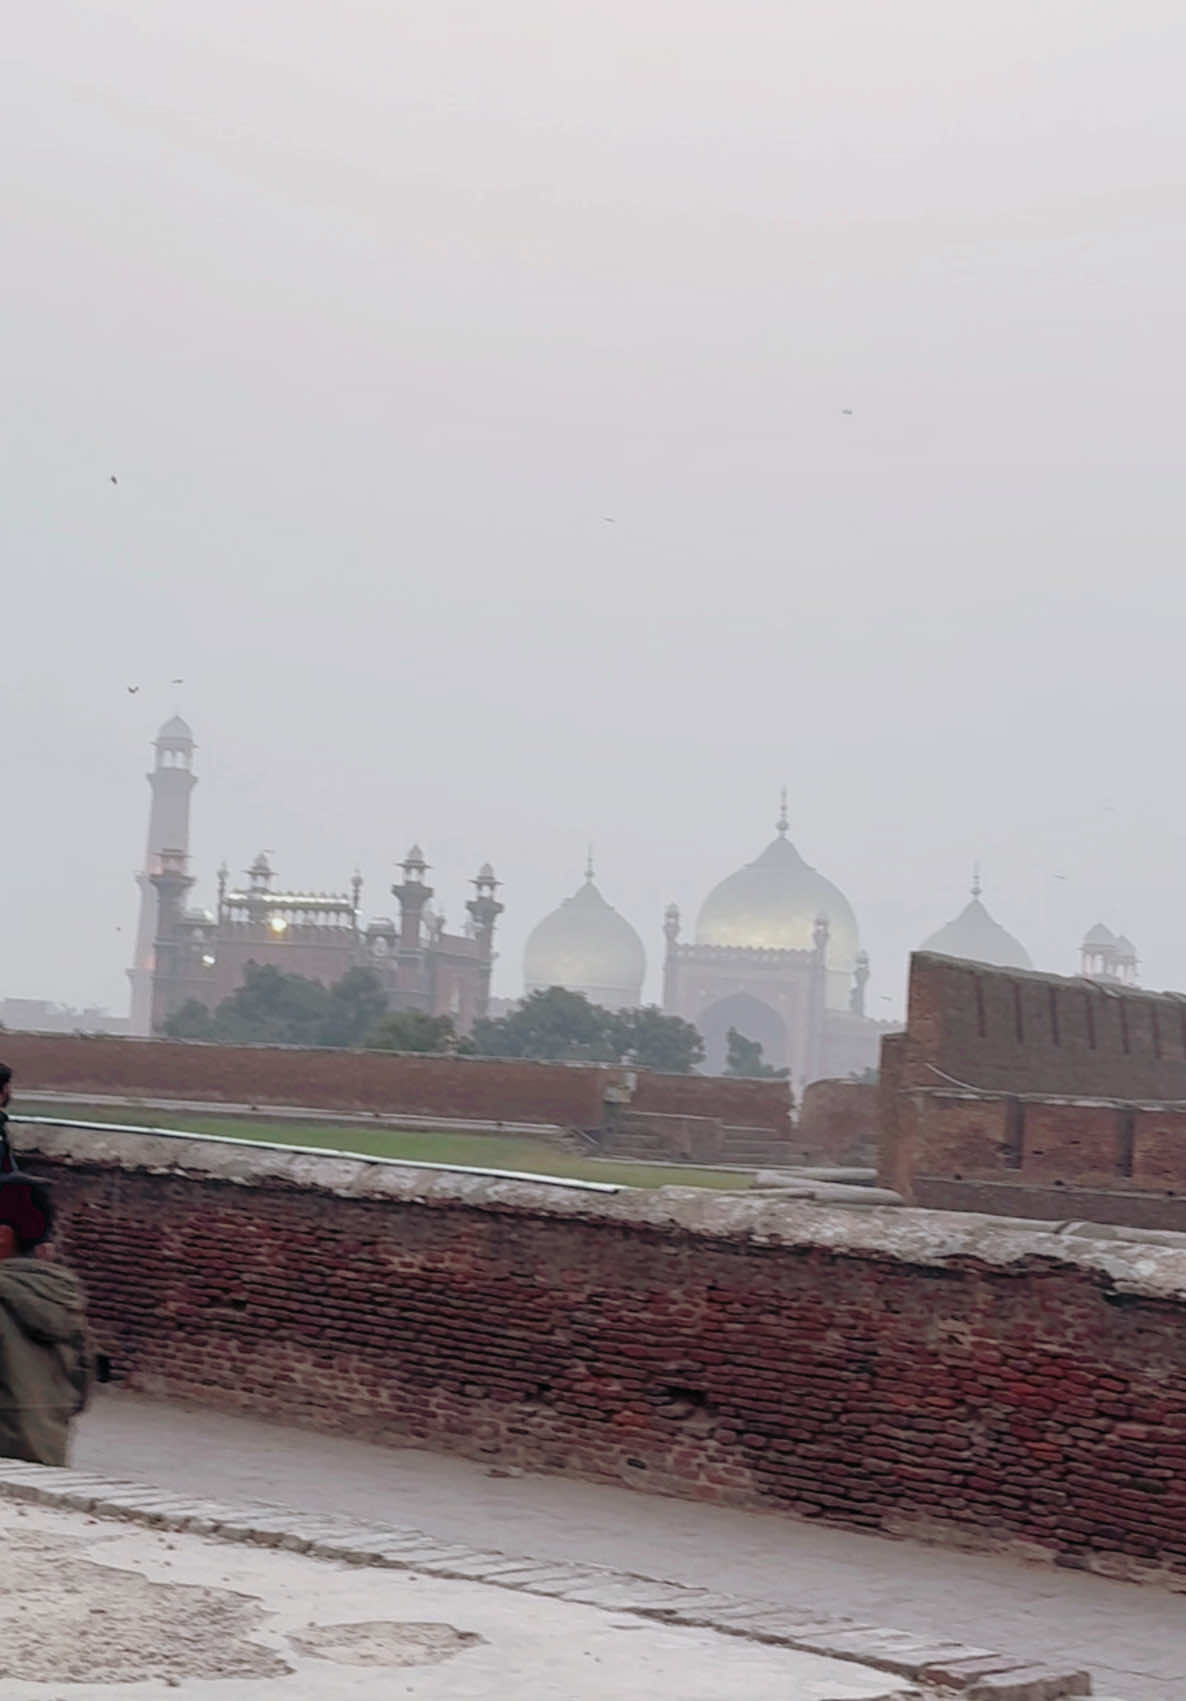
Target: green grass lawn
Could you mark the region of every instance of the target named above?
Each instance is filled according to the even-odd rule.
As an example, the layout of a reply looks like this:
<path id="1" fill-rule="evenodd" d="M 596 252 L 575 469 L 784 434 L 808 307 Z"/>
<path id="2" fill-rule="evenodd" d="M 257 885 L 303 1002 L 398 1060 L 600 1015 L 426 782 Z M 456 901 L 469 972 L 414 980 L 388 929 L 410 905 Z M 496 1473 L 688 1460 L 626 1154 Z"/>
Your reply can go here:
<path id="1" fill-rule="evenodd" d="M 178 1114 L 148 1108 L 35 1104 L 28 1113 L 46 1118 L 56 1114 L 69 1121 L 109 1122 L 161 1128 L 267 1143 L 324 1148 L 370 1156 L 499 1169 L 565 1178 L 611 1182 L 644 1190 L 673 1185 L 732 1190 L 749 1187 L 749 1174 L 682 1166 L 658 1166 L 570 1153 L 529 1137 L 369 1129 L 358 1125 L 296 1122 L 289 1124 L 261 1119 Z M 23 1133 L 18 1126 L 13 1133 L 18 1150 Z"/>

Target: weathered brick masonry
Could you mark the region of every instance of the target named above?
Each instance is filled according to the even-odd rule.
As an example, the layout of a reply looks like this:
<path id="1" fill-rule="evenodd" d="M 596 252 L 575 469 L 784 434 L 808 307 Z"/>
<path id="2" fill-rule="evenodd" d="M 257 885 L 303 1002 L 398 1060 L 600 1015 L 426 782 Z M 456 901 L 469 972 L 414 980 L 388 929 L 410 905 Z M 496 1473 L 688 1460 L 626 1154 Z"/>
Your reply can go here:
<path id="1" fill-rule="evenodd" d="M 669 1075 L 606 1066 L 277 1047 L 233 1047 L 117 1037 L 13 1033 L 3 1035 L 2 1054 L 24 1088 L 151 1098 L 168 1098 L 482 1120 L 552 1123 L 592 1130 L 604 1123 L 606 1089 L 624 1087 L 634 1109 L 654 1115 L 691 1116 L 766 1130 L 778 1140 L 786 1137 L 791 1112 L 786 1082 Z"/>
<path id="2" fill-rule="evenodd" d="M 406 1440 L 716 1501 L 781 1508 L 869 1527 L 971 1530 L 999 1541 L 1023 1541 L 1071 1563 L 1165 1564 L 1186 1575 L 1186 1250 L 1067 1237 L 936 1212 L 821 1209 L 764 1195 L 590 1193 L 217 1144 L 38 1129 L 31 1165 L 53 1176 L 64 1212 L 63 1249 L 87 1279 L 97 1328 L 121 1375 L 142 1389 L 384 1440 Z"/>
<path id="3" fill-rule="evenodd" d="M 822 1079 L 808 1085 L 804 1093 L 793 1137 L 797 1160 L 808 1163 L 871 1164 L 876 1162 L 878 1118 L 878 1086 L 872 1083 L 837 1079 Z"/>
<path id="4" fill-rule="evenodd" d="M 918 954 L 911 961 L 908 1030 L 883 1042 L 880 1094 L 880 1179 L 912 1202 L 956 1209 L 1133 1223 L 1150 1228 L 1186 1229 L 1186 998 Z"/>

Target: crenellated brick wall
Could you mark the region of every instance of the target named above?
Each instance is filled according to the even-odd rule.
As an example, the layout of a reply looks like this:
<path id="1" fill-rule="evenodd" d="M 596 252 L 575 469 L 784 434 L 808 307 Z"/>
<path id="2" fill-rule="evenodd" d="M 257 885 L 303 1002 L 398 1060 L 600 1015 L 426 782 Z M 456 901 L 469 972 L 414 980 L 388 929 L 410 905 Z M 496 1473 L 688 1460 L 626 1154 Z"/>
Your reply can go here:
<path id="1" fill-rule="evenodd" d="M 1186 995 L 1150 992 L 1074 978 L 1003 968 L 918 952 L 911 957 L 906 1038 L 906 1085 L 925 1087 L 958 1082 L 982 1092 L 1186 1101 Z"/>
<path id="2" fill-rule="evenodd" d="M 1133 1224 L 1186 1231 L 1186 999 L 919 954 L 911 960 L 908 1030 L 883 1042 L 879 1113 L 881 1181 L 914 1203 L 955 1209 Z"/>
<path id="3" fill-rule="evenodd" d="M 23 1129 L 25 1162 L 53 1178 L 63 1212 L 61 1247 L 87 1281 L 97 1331 L 121 1375 L 143 1390 L 385 1441 L 410 1442 L 725 1503 L 781 1509 L 860 1526 L 1009 1544 L 1074 1565 L 1158 1569 L 1186 1580 L 1186 1250 L 1074 1238 L 933 1212 L 823 1209 L 767 1195 L 592 1193 L 204 1142 Z"/>

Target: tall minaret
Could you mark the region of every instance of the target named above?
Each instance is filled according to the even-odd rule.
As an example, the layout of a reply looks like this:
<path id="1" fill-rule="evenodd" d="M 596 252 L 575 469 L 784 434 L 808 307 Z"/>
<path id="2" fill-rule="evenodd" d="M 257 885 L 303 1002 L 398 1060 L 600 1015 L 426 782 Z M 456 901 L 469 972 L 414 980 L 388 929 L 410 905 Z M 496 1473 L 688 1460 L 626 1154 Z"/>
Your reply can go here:
<path id="1" fill-rule="evenodd" d="M 155 758 L 153 771 L 147 776 L 152 793 L 144 868 L 136 877 L 141 894 L 134 961 L 128 973 L 131 986 L 130 1032 L 144 1037 L 151 1032 L 152 986 L 155 938 L 157 930 L 158 896 L 152 878 L 159 870 L 163 851 L 188 853 L 190 795 L 197 780 L 192 771 L 194 741 L 190 726 L 179 716 L 174 716 L 162 726 L 154 743 Z"/>
<path id="2" fill-rule="evenodd" d="M 479 957 L 479 981 L 475 1003 L 475 1016 L 485 1018 L 488 1014 L 490 984 L 494 959 L 493 942 L 495 925 L 505 906 L 495 896 L 501 883 L 496 879 L 491 863 L 485 862 L 473 882 L 476 896 L 467 903 L 466 908 L 473 922 Z"/>

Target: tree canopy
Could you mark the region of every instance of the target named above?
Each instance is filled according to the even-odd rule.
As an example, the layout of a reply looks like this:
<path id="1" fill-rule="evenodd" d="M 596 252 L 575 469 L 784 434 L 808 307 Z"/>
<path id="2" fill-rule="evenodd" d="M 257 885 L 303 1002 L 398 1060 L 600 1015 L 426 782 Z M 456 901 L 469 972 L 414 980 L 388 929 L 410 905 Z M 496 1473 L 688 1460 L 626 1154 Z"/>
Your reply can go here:
<path id="1" fill-rule="evenodd" d="M 651 1007 L 614 1012 L 594 1004 L 583 995 L 558 986 L 532 993 L 506 1016 L 477 1022 L 472 1036 L 473 1048 L 480 1055 L 548 1060 L 629 1063 L 666 1072 L 689 1073 L 704 1057 L 704 1045 L 698 1032 L 690 1023 Z"/>
<path id="2" fill-rule="evenodd" d="M 724 1073 L 730 1076 L 755 1079 L 789 1079 L 789 1069 L 775 1067 L 764 1061 L 762 1044 L 743 1035 L 736 1028 L 730 1027 L 727 1033 L 727 1053 Z"/>
<path id="3" fill-rule="evenodd" d="M 329 988 L 316 980 L 250 961 L 245 967 L 243 984 L 212 1011 L 195 999 L 189 1001 L 163 1023 L 163 1032 L 170 1037 L 238 1044 L 280 1044 L 304 1046 L 353 1047 L 365 1045 L 386 1019 L 387 1001 L 379 978 L 370 968 L 353 967 Z"/>
<path id="4" fill-rule="evenodd" d="M 433 1016 L 418 1010 L 388 1011 L 370 1033 L 366 1041 L 367 1048 L 417 1053 L 433 1053 L 454 1052 L 468 1049 L 468 1042 L 459 1042 L 453 1019 L 447 1015 Z"/>
<path id="5" fill-rule="evenodd" d="M 594 1004 L 581 994 L 557 987 L 531 994 L 505 1017 L 478 1021 L 471 1038 L 459 1039 L 452 1018 L 413 1010 L 388 1010 L 381 982 L 371 969 L 353 968 L 330 988 L 306 977 L 250 962 L 246 965 L 243 984 L 213 1010 L 191 999 L 166 1020 L 162 1030 L 168 1037 L 226 1043 L 369 1048 L 422 1053 L 456 1053 L 515 1058 L 631 1064 L 670 1073 L 690 1073 L 704 1058 L 704 1044 L 694 1025 L 652 1007 L 614 1012 Z"/>

